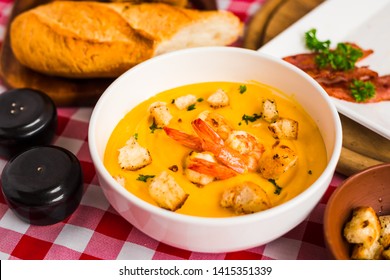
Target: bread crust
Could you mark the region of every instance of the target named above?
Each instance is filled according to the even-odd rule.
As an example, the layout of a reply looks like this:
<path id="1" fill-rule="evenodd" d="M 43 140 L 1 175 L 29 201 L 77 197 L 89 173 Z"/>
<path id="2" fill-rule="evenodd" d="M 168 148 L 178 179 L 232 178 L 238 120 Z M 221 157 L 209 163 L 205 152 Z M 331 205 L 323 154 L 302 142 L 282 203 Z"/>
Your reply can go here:
<path id="1" fill-rule="evenodd" d="M 28 11 L 17 16 L 11 24 L 10 33 L 11 48 L 19 62 L 25 66 L 43 74 L 72 78 L 91 78 L 116 77 L 135 65 L 156 55 L 182 48 L 207 45 L 230 45 L 241 35 L 242 25 L 239 19 L 231 13 L 222 11 L 201 11 L 182 8 L 160 3 L 145 3 L 137 5 L 126 3 L 110 3 L 88 2 L 55 1 Z M 206 29 L 208 25 L 215 25 L 216 21 L 221 24 L 220 30 Z M 207 42 L 197 39 L 196 34 L 200 34 L 199 38 L 209 37 Z"/>
<path id="2" fill-rule="evenodd" d="M 155 2 L 159 2 L 168 4 L 182 7 L 186 7 L 188 5 L 188 1 L 186 0 L 110 0 L 110 2 L 127 2 L 137 4 L 148 2 L 147 3 Z"/>

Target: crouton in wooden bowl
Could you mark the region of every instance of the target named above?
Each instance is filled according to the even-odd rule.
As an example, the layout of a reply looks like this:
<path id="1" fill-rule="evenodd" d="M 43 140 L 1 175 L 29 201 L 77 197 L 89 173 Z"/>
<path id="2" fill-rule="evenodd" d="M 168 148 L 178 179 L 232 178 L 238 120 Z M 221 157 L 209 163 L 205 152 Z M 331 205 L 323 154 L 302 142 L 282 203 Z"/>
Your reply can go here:
<path id="1" fill-rule="evenodd" d="M 386 163 L 371 167 L 353 175 L 344 181 L 334 192 L 329 200 L 325 211 L 324 222 L 324 234 L 327 247 L 332 258 L 341 260 L 356 259 L 390 259 L 390 163 Z"/>
<path id="2" fill-rule="evenodd" d="M 126 219 L 144 233 L 161 242 L 186 250 L 215 253 L 241 250 L 263 245 L 283 235 L 303 221 L 317 204 L 328 187 L 340 155 L 342 141 L 341 124 L 336 110 L 326 92 L 306 74 L 282 60 L 251 50 L 232 47 L 203 47 L 179 51 L 156 57 L 131 69 L 120 77 L 103 93 L 92 113 L 89 129 L 89 147 L 102 190 L 113 207 Z"/>

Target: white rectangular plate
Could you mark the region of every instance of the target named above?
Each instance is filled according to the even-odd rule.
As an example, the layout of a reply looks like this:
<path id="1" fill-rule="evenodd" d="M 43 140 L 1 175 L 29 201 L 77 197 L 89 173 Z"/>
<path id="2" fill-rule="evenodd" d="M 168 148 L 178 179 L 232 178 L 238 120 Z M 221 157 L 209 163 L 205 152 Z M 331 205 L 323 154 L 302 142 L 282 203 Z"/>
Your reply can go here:
<path id="1" fill-rule="evenodd" d="M 373 70 L 382 75 L 390 74 L 390 0 L 327 0 L 308 14 L 302 18 L 258 50 L 261 52 L 266 53 L 274 56 L 281 57 L 308 52 L 305 46 L 304 37 L 304 33 L 312 28 L 317 28 L 317 35 L 320 40 L 331 40 L 333 48 L 337 42 L 353 42 L 365 49 L 371 49 L 375 52 L 359 63 L 360 66 L 367 65 Z M 332 97 L 337 110 L 342 114 L 361 124 L 390 140 L 390 101 L 386 101 L 370 104 L 358 104 L 337 99 Z"/>

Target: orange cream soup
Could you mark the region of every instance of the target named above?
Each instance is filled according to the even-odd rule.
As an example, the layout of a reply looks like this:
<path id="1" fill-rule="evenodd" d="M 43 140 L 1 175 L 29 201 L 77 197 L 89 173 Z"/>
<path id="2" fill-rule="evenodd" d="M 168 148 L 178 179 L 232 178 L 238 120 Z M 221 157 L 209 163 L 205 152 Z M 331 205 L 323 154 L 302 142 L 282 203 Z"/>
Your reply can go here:
<path id="1" fill-rule="evenodd" d="M 138 180 L 139 175 L 157 175 L 164 170 L 174 175 L 177 183 L 190 195 L 183 206 L 175 212 L 189 215 L 207 217 L 224 217 L 236 215 L 230 210 L 222 208 L 219 203 L 222 192 L 227 188 L 246 180 L 254 182 L 261 186 L 268 194 L 273 206 L 286 202 L 303 191 L 317 179 L 325 168 L 327 161 L 325 145 L 318 129 L 314 122 L 302 108 L 292 99 L 277 90 L 266 85 L 255 82 L 245 83 L 246 89 L 245 93 L 240 93 L 240 86 L 245 84 L 227 82 L 210 82 L 183 86 L 160 93 L 142 103 L 129 112 L 118 124 L 109 139 L 105 153 L 104 163 L 111 175 L 115 177 L 119 176 L 125 179 L 125 188 L 140 198 L 152 204 L 156 205 L 149 195 L 148 190 L 149 179 L 146 183 Z M 168 137 L 162 129 L 157 129 L 152 134 L 150 128 L 151 122 L 148 112 L 149 105 L 157 101 L 163 101 L 167 103 L 170 111 L 174 117 L 168 126 L 193 134 L 190 122 L 197 118 L 198 114 L 205 110 L 213 110 L 205 100 L 218 89 L 223 89 L 229 96 L 231 105 L 215 110 L 228 119 L 235 129 L 244 130 L 257 136 L 266 149 L 272 146 L 276 141 L 271 135 L 264 120 L 258 120 L 247 124 L 241 119 L 244 114 L 248 115 L 259 114 L 263 99 L 268 98 L 276 100 L 280 117 L 291 118 L 299 122 L 298 140 L 281 140 L 281 143 L 287 145 L 298 153 L 298 163 L 280 177 L 276 182 L 282 189 L 281 194 L 275 194 L 275 186 L 270 182 L 257 173 L 250 173 L 219 181 L 215 181 L 203 187 L 199 187 L 187 180 L 183 173 L 182 162 L 191 150 L 183 146 Z M 130 171 L 122 170 L 118 163 L 118 149 L 124 146 L 128 139 L 137 133 L 138 143 L 149 150 L 153 163 L 137 171 Z M 204 100 L 196 103 L 194 110 L 179 110 L 172 102 L 176 97 L 192 94 Z M 180 169 L 176 172 L 172 172 L 168 168 L 176 164 Z"/>

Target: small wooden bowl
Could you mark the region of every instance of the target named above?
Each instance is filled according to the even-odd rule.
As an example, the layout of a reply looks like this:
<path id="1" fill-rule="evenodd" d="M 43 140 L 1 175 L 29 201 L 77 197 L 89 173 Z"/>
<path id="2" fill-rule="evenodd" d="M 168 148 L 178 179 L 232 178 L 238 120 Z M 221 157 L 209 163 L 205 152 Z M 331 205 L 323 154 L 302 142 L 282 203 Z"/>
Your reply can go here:
<path id="1" fill-rule="evenodd" d="M 332 258 L 339 260 L 345 260 L 350 259 L 351 245 L 347 242 L 343 236 L 343 229 L 345 224 L 351 217 L 352 211 L 355 207 L 362 206 L 370 206 L 375 210 L 378 215 L 390 215 L 390 163 L 386 163 L 373 166 L 353 175 L 344 181 L 334 192 L 330 198 L 327 205 L 324 216 L 324 236 L 326 245 Z"/>

